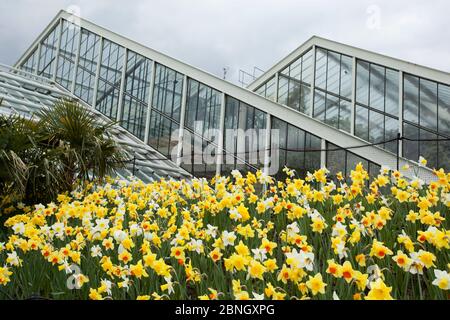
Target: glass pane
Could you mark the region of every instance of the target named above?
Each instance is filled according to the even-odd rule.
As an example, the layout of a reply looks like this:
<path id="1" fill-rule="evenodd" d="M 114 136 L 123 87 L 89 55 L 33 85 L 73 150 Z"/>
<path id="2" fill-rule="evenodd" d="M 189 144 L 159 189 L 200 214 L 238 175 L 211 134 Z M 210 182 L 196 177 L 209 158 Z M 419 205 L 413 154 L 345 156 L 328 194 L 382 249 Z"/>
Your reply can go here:
<path id="1" fill-rule="evenodd" d="M 352 93 L 352 63 L 353 59 L 352 58 L 348 56 L 342 55 L 341 58 L 341 66 L 340 75 L 341 79 L 340 86 L 340 96 L 350 99 L 351 99 Z"/>
<path id="2" fill-rule="evenodd" d="M 436 168 L 437 166 L 438 150 L 438 145 L 436 141 L 421 141 L 420 144 L 420 155 L 424 157 L 427 161 L 427 167 L 432 168 Z M 424 130 L 420 130 L 420 139 L 428 139 L 435 140 L 439 137 L 437 135 L 428 131 Z"/>
<path id="3" fill-rule="evenodd" d="M 340 81 L 340 57 L 341 55 L 337 53 L 329 51 L 328 53 L 327 76 L 327 91 L 334 93 L 338 95 L 339 95 Z"/>
<path id="4" fill-rule="evenodd" d="M 81 37 L 80 48 L 75 87 L 74 93 L 81 99 L 91 105 L 93 104 L 93 92 L 98 58 L 100 51 L 100 37 L 97 35 L 86 30 L 82 29 L 81 32 Z"/>
<path id="5" fill-rule="evenodd" d="M 349 132 L 350 132 L 351 122 L 351 103 L 345 100 L 341 99 L 340 103 L 339 122 L 339 129 Z"/>
<path id="6" fill-rule="evenodd" d="M 280 75 L 279 77 L 278 92 L 278 103 L 286 105 L 288 104 L 288 86 L 289 82 L 288 79 Z"/>
<path id="7" fill-rule="evenodd" d="M 171 69 L 159 64 L 156 64 L 156 68 L 155 81 L 153 95 L 153 107 L 172 118 L 176 121 L 180 120 L 181 99 L 183 82 L 183 75 Z"/>
<path id="8" fill-rule="evenodd" d="M 357 102 L 362 104 L 367 105 L 369 104 L 369 63 L 368 63 L 364 61 L 357 61 L 356 87 L 356 100 Z"/>
<path id="9" fill-rule="evenodd" d="M 274 101 L 275 99 L 275 77 L 274 77 L 268 81 L 266 85 L 266 91 L 265 96 L 266 98 Z"/>
<path id="10" fill-rule="evenodd" d="M 287 148 L 289 149 L 287 152 L 287 166 L 291 168 L 304 168 L 304 157 L 305 153 L 301 151 L 294 151 L 297 150 L 303 150 L 305 146 L 304 147 L 305 137 L 305 132 L 291 125 L 288 125 Z"/>
<path id="11" fill-rule="evenodd" d="M 301 57 L 300 57 L 290 65 L 290 69 L 289 74 L 290 77 L 300 81 L 301 79 Z"/>
<path id="12" fill-rule="evenodd" d="M 387 116 L 385 118 L 385 140 L 389 140 L 397 138 L 398 130 L 398 120 Z M 394 153 L 398 152 L 397 151 L 397 145 L 398 145 L 397 141 L 393 141 L 385 144 L 385 148 L 390 151 Z"/>
<path id="13" fill-rule="evenodd" d="M 397 71 L 389 69 L 386 69 L 386 83 L 385 106 L 385 112 L 389 114 L 394 116 L 398 116 L 399 106 L 399 75 Z"/>
<path id="14" fill-rule="evenodd" d="M 369 121 L 368 114 L 368 109 L 365 108 L 357 105 L 356 107 L 355 118 L 355 135 L 363 139 L 368 141 L 368 119 Z"/>
<path id="15" fill-rule="evenodd" d="M 53 76 L 54 70 L 54 64 L 56 53 L 58 38 L 60 31 L 60 24 L 58 24 L 41 43 L 39 58 L 38 71 L 38 75 L 50 78 Z"/>
<path id="16" fill-rule="evenodd" d="M 375 111 L 370 111 L 369 114 L 369 141 L 374 143 L 384 141 L 384 117 L 382 114 Z"/>
<path id="17" fill-rule="evenodd" d="M 330 125 L 334 127 L 338 128 L 339 124 L 339 98 L 327 93 L 326 98 L 326 111 L 325 122 Z"/>
<path id="18" fill-rule="evenodd" d="M 327 52 L 321 48 L 317 48 L 316 53 L 316 61 L 315 82 L 315 86 L 324 90 L 326 90 L 326 83 L 327 61 Z"/>
<path id="19" fill-rule="evenodd" d="M 438 168 L 444 168 L 445 171 L 448 172 L 450 171 L 450 141 L 442 141 L 438 143 L 439 150 L 438 148 L 439 155 L 438 160 Z M 439 136 L 442 139 L 446 137 Z"/>
<path id="20" fill-rule="evenodd" d="M 313 61 L 312 50 L 310 50 L 302 56 L 302 82 L 305 84 L 309 85 L 312 83 L 313 73 Z"/>
<path id="21" fill-rule="evenodd" d="M 439 84 L 439 94 L 438 92 L 439 102 L 438 100 L 439 107 L 438 111 L 439 119 L 438 128 L 440 133 L 450 136 L 450 87 L 448 86 Z"/>
<path id="22" fill-rule="evenodd" d="M 300 104 L 299 111 L 304 113 L 308 115 L 310 115 L 311 111 L 311 88 L 303 85 L 302 84 L 301 89 Z"/>
<path id="23" fill-rule="evenodd" d="M 404 140 L 403 143 L 403 156 L 414 161 L 418 161 L 419 157 L 419 145 L 418 141 L 414 141 Z M 404 137 L 406 137 L 412 139 L 419 139 L 419 129 L 415 126 L 405 123 L 404 122 L 403 133 Z"/>
<path id="24" fill-rule="evenodd" d="M 381 111 L 384 111 L 385 82 L 384 81 L 385 76 L 384 74 L 385 68 L 371 63 L 370 72 L 370 107 L 374 108 Z"/>
<path id="25" fill-rule="evenodd" d="M 428 80 L 420 79 L 420 125 L 433 130 L 437 132 L 437 83 Z"/>
<path id="26" fill-rule="evenodd" d="M 300 91 L 300 82 L 291 79 L 290 81 L 289 79 L 289 89 L 288 100 L 287 105 L 292 108 L 296 110 L 299 110 L 300 96 L 301 92 Z"/>
<path id="27" fill-rule="evenodd" d="M 333 176 L 340 172 L 345 175 L 346 174 L 345 169 L 345 157 L 346 151 L 344 150 L 337 150 L 335 151 L 327 151 L 326 160 L 326 166 L 330 173 Z M 327 149 L 329 150 L 333 150 L 338 148 L 337 146 L 328 142 L 327 143 Z"/>
<path id="28" fill-rule="evenodd" d="M 404 120 L 410 121 L 414 123 L 418 123 L 419 107 L 419 79 L 411 75 L 405 74 L 404 77 Z"/>
<path id="29" fill-rule="evenodd" d="M 121 83 L 121 78 L 123 66 L 125 50 L 124 48 L 108 40 L 104 39 L 103 42 L 102 56 L 98 84 L 98 89 L 97 98 L 95 104 L 95 108 L 107 116 L 112 119 L 116 119 L 118 104 L 119 106 L 119 95 Z"/>
<path id="30" fill-rule="evenodd" d="M 27 60 L 22 64 L 21 69 L 27 72 L 31 73 L 35 73 L 36 71 L 38 59 L 38 55 L 37 48 L 36 48 Z"/>
<path id="31" fill-rule="evenodd" d="M 325 119 L 325 103 L 326 105 L 325 97 L 325 93 L 322 92 L 318 90 L 315 90 L 314 103 L 314 118 L 324 121 Z"/>
<path id="32" fill-rule="evenodd" d="M 142 56 L 131 51 L 128 52 L 128 53 L 123 100 L 122 120 L 121 125 L 126 129 L 142 140 L 144 139 L 145 125 L 147 115 L 148 103 L 148 98 L 150 82 L 151 68 L 151 61 Z"/>
<path id="33" fill-rule="evenodd" d="M 64 20 L 63 21 L 62 28 L 62 32 L 60 42 L 60 47 L 57 65 L 56 77 L 56 81 L 66 89 L 71 90 L 73 79 L 74 70 L 76 54 L 78 49 L 79 38 L 79 34 L 80 28 L 77 26 Z"/>

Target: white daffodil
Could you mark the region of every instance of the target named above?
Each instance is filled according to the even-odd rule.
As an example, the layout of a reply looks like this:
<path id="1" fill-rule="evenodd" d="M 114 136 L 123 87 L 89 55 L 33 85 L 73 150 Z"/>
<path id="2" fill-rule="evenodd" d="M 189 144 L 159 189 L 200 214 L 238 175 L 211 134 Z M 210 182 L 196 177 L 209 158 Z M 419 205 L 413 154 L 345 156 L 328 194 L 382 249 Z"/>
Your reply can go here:
<path id="1" fill-rule="evenodd" d="M 234 245 L 234 242 L 236 238 L 236 236 L 234 232 L 223 231 L 222 234 L 222 241 L 225 247 L 230 245 Z"/>
<path id="2" fill-rule="evenodd" d="M 19 222 L 21 223 L 14 224 L 12 228 L 15 234 L 18 234 L 23 235 L 25 231 L 25 226 L 23 222 Z"/>
<path id="3" fill-rule="evenodd" d="M 435 269 L 434 272 L 436 278 L 437 279 L 433 280 L 432 284 L 439 287 L 440 289 L 445 290 L 450 290 L 450 274 L 444 270 L 441 270 Z"/>
<path id="4" fill-rule="evenodd" d="M 218 228 L 217 226 L 213 226 L 210 224 L 208 224 L 207 227 L 206 234 L 212 237 L 212 238 L 216 238 L 217 234 Z"/>
<path id="5" fill-rule="evenodd" d="M 122 230 L 116 230 L 115 232 L 114 230 L 113 236 L 116 241 L 116 242 L 121 243 L 127 236 L 126 232 L 125 232 Z"/>
<path id="6" fill-rule="evenodd" d="M 96 245 L 91 248 L 91 256 L 94 257 L 102 257 L 102 251 L 99 245 Z"/>
<path id="7" fill-rule="evenodd" d="M 252 292 L 254 298 L 252 299 L 255 300 L 264 300 L 264 293 L 260 294 L 256 293 L 257 292 Z"/>
<path id="8" fill-rule="evenodd" d="M 419 156 L 419 161 L 418 159 L 419 166 L 425 167 L 427 165 L 427 161 L 423 156 Z"/>
<path id="9" fill-rule="evenodd" d="M 254 248 L 256 249 L 251 249 L 254 255 L 254 259 L 256 260 L 260 260 L 262 262 L 266 260 L 267 259 L 266 250 L 264 249 Z"/>

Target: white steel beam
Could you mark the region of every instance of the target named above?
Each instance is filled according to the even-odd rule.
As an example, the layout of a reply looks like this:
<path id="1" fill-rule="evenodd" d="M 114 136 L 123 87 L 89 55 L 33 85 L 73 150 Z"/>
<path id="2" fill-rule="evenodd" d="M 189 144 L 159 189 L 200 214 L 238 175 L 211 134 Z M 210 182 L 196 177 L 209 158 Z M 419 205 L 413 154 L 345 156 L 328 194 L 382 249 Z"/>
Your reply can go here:
<path id="1" fill-rule="evenodd" d="M 404 91 L 403 93 L 404 81 L 403 73 L 401 70 L 399 73 L 399 100 L 398 119 L 399 117 L 398 126 L 398 131 L 401 137 L 403 137 L 403 99 Z M 403 140 L 399 140 L 398 146 L 399 150 L 398 151 L 400 156 L 404 155 L 403 154 Z"/>
<path id="2" fill-rule="evenodd" d="M 314 44 L 311 49 L 312 51 L 312 72 L 313 74 L 311 82 L 310 105 L 309 116 L 313 117 L 314 98 L 315 92 L 315 83 L 316 63 L 316 47 Z"/>
<path id="3" fill-rule="evenodd" d="M 187 95 L 187 85 L 188 79 L 186 75 L 184 75 L 183 80 L 182 93 L 182 97 L 180 111 L 180 117 L 179 134 L 178 139 L 176 164 L 180 167 L 182 160 L 182 156 L 181 158 L 183 143 L 184 130 L 185 116 L 186 109 Z"/>
<path id="4" fill-rule="evenodd" d="M 221 97 L 220 115 L 219 118 L 219 126 L 220 134 L 218 138 L 217 154 L 216 161 L 216 175 L 220 175 L 223 162 L 224 159 L 223 156 L 225 128 L 225 117 L 226 99 L 226 95 L 222 92 Z"/>
<path id="5" fill-rule="evenodd" d="M 62 20 L 60 20 L 60 24 L 59 22 L 57 33 L 56 31 L 57 36 L 56 45 L 55 58 L 53 62 L 52 61 L 53 67 L 53 71 L 52 80 L 56 82 L 56 76 L 58 65 L 60 48 L 61 46 L 61 39 L 63 27 L 62 22 Z"/>
<path id="6" fill-rule="evenodd" d="M 76 83 L 78 68 L 80 57 L 81 44 L 82 34 L 81 29 L 78 25 L 74 24 L 74 29 L 75 27 L 78 31 L 78 35 L 77 44 L 78 42 L 76 54 L 74 62 L 74 68 L 73 73 L 74 73 L 72 81 L 72 83 L 70 91 L 73 94 L 75 91 Z"/>
<path id="7" fill-rule="evenodd" d="M 350 132 L 353 136 L 355 132 L 355 124 L 356 104 L 356 68 L 357 66 L 356 57 L 352 57 L 352 91 L 351 104 L 350 125 Z"/>
<path id="8" fill-rule="evenodd" d="M 150 127 L 150 121 L 151 111 L 153 99 L 153 95 L 155 78 L 155 74 L 156 74 L 155 70 L 156 64 L 154 60 L 152 60 L 151 69 L 150 82 L 148 98 L 148 105 L 146 117 L 145 130 L 144 143 L 148 145 L 148 139 Z"/>
<path id="9" fill-rule="evenodd" d="M 123 58 L 122 70 L 121 75 L 119 94 L 118 108 L 116 116 L 116 121 L 121 121 L 122 115 L 123 101 L 123 97 L 125 88 L 125 84 L 127 64 L 128 49 L 125 46 L 124 50 L 125 50 Z"/>
<path id="10" fill-rule="evenodd" d="M 92 108 L 95 109 L 96 105 L 97 95 L 99 78 L 100 72 L 100 68 L 102 60 L 103 52 L 103 37 L 100 37 L 99 44 L 100 46 L 96 68 L 95 78 L 94 83 L 93 93 L 92 102 Z"/>

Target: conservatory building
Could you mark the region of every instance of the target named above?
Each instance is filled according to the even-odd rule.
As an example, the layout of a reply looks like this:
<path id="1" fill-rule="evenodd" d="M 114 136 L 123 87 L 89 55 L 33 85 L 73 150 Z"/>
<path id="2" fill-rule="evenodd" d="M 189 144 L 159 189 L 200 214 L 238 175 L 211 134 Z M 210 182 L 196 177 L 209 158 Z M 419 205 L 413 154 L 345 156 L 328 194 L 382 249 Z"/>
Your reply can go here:
<path id="1" fill-rule="evenodd" d="M 33 86 L 18 86 L 24 97 L 20 102 L 1 78 L 15 78 L 19 83 L 44 82 L 60 94 L 76 99 L 105 119 L 117 121 L 117 128 L 137 155 L 133 164 L 142 180 L 165 176 L 176 178 L 195 176 L 208 177 L 238 169 L 243 172 L 262 169 L 273 175 L 282 175 L 283 167 L 293 168 L 300 174 L 326 166 L 333 175 L 339 172 L 346 174 L 360 161 L 371 175 L 378 173 L 382 165 L 400 169 L 408 179 L 418 175 L 425 180 L 433 179 L 433 169 L 450 169 L 450 74 L 314 36 L 276 64 L 247 87 L 243 88 L 103 28 L 91 22 L 61 11 L 19 59 L 14 67 L 2 68 L 0 74 L 0 96 L 3 100 L 0 112 L 16 112 L 28 115 L 41 106 L 51 107 L 51 103 L 36 103 L 35 109 L 25 107 L 35 103 L 26 98 L 37 94 Z M 428 160 L 426 166 L 417 162 L 420 156 Z"/>

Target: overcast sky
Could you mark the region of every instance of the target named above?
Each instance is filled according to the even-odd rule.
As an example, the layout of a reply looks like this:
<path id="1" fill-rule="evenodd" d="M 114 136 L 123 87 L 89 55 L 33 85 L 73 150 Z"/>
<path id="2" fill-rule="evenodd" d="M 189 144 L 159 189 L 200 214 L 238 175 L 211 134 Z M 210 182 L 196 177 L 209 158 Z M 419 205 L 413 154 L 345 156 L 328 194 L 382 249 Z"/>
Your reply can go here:
<path id="1" fill-rule="evenodd" d="M 70 0 L 0 0 L 0 63 L 13 64 L 56 14 L 61 9 L 76 8 L 81 16 L 97 24 L 171 56 L 222 77 L 224 66 L 229 68 L 227 79 L 234 82 L 238 81 L 238 70 L 242 69 L 252 73 L 255 66 L 266 70 L 313 35 L 317 35 L 333 40 L 449 72 L 450 68 L 450 18 L 450 0 L 421 1 L 405 0 L 374 1 L 354 0 L 350 1 L 290 0 L 166 0 L 162 1 L 146 0 Z"/>

